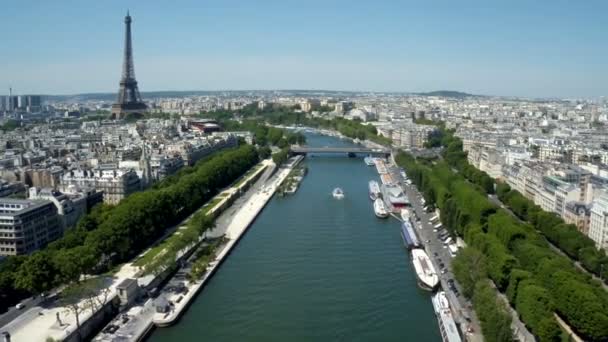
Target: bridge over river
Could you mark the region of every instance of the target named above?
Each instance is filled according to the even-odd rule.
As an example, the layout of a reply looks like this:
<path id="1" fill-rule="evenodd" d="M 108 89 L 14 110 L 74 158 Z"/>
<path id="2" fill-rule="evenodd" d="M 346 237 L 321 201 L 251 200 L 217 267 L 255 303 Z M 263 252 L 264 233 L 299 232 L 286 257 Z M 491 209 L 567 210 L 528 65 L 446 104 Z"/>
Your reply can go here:
<path id="1" fill-rule="evenodd" d="M 335 154 L 344 153 L 350 156 L 358 154 L 373 155 L 389 156 L 391 152 L 389 149 L 383 148 L 352 147 L 328 147 L 330 146 L 322 147 L 298 146 L 291 146 L 291 154 L 301 155 L 305 155 L 309 153 L 316 153 L 314 154 L 327 153 Z"/>

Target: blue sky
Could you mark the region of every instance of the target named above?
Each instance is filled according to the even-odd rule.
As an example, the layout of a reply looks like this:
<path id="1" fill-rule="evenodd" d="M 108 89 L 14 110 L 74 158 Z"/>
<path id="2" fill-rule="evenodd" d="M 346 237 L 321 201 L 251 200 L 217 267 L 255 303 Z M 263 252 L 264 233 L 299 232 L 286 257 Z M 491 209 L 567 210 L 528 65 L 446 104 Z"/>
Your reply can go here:
<path id="1" fill-rule="evenodd" d="M 541 97 L 580 97 L 608 95 L 608 21 L 608 1 L 505 1 L 409 1 L 267 0 L 247 1 L 225 0 L 121 1 L 3 0 L 0 15 L 0 93 L 11 84 L 17 93 L 63 94 L 116 91 L 120 75 L 123 40 L 123 18 L 128 7 L 133 18 L 135 68 L 141 91 L 174 90 L 273 89 L 316 89 L 394 91 L 427 91 L 443 89 L 458 90 L 481 94 Z"/>

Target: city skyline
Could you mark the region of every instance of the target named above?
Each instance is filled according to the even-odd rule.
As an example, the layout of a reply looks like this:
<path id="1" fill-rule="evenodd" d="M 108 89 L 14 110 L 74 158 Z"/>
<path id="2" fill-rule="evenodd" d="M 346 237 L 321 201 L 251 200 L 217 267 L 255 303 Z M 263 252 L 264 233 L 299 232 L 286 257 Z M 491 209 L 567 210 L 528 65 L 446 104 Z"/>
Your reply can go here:
<path id="1" fill-rule="evenodd" d="M 490 8 L 480 2 L 469 2 L 458 8 L 448 3 L 428 5 L 398 4 L 388 1 L 366 5 L 337 2 L 329 4 L 314 1 L 303 4 L 287 4 L 271 1 L 255 5 L 237 1 L 196 3 L 188 1 L 173 3 L 171 7 L 145 6 L 114 1 L 104 8 L 78 4 L 15 3 L 0 15 L 0 26 L 11 33 L 4 44 L 5 51 L 0 58 L 0 71 L 6 92 L 11 85 L 15 94 L 68 94 L 113 92 L 120 72 L 122 37 L 120 23 L 128 6 L 134 18 L 134 46 L 142 92 L 170 90 L 243 90 L 304 89 L 319 90 L 420 92 L 446 89 L 484 95 L 535 97 L 596 97 L 608 94 L 608 66 L 602 61 L 608 49 L 599 43 L 606 30 L 600 23 L 606 5 L 600 2 L 589 2 L 582 4 L 529 4 L 522 2 Z M 26 13 L 29 25 L 23 26 Z"/>

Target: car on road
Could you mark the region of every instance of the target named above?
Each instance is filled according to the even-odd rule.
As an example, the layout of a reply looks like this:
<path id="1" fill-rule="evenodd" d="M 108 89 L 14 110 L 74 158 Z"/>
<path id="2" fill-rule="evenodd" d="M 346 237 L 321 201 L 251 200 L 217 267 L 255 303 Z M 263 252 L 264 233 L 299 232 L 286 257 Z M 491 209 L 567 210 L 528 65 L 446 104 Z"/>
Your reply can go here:
<path id="1" fill-rule="evenodd" d="M 19 303 L 15 306 L 16 308 L 16 309 L 20 310 L 24 308 L 25 308 L 25 304 L 21 303 Z"/>
<path id="2" fill-rule="evenodd" d="M 439 253 L 435 252 L 432 254 L 436 257 L 439 255 L 437 254 Z"/>
<path id="3" fill-rule="evenodd" d="M 444 263 L 440 263 L 439 265 L 440 269 L 444 269 L 445 268 L 445 264 Z"/>

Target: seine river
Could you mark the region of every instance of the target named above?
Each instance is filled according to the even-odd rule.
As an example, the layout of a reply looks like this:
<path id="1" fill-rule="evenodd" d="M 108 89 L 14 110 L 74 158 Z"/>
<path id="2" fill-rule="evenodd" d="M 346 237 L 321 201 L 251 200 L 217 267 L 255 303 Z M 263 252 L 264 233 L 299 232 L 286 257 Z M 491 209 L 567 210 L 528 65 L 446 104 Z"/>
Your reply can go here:
<path id="1" fill-rule="evenodd" d="M 296 194 L 288 197 L 274 197 L 215 275 L 175 326 L 155 329 L 149 341 L 354 341 L 441 341 L 429 294 L 417 288 L 414 271 L 400 236 L 398 222 L 393 218 L 382 220 L 375 217 L 368 195 L 367 181 L 378 178 L 375 168 L 366 166 L 360 158 L 347 158 L 343 156 L 317 156 L 304 159 L 309 171 Z M 312 146 L 348 146 L 353 144 L 334 138 L 308 133 L 308 144 Z M 343 187 L 346 197 L 342 200 L 334 200 L 330 193 L 336 186 Z"/>

